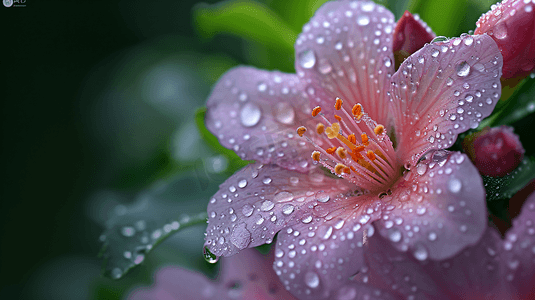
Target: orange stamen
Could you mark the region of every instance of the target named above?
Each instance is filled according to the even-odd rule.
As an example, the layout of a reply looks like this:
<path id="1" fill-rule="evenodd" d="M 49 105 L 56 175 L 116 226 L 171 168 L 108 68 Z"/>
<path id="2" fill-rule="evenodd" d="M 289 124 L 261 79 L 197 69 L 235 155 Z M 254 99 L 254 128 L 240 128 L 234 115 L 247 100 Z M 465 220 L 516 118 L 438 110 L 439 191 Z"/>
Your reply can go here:
<path id="1" fill-rule="evenodd" d="M 312 116 L 315 117 L 321 112 L 321 108 L 320 106 L 316 106 L 312 111 Z"/>
<path id="2" fill-rule="evenodd" d="M 325 128 L 324 124 L 320 123 L 318 123 L 316 127 L 316 130 L 317 134 L 321 135 L 322 134 L 324 133 L 325 129 Z"/>
<path id="3" fill-rule="evenodd" d="M 306 131 L 307 131 L 306 127 L 302 126 L 301 126 L 297 128 L 297 133 L 301 138 Z"/>
<path id="4" fill-rule="evenodd" d="M 368 150 L 366 154 L 369 159 L 373 161 L 374 160 L 376 159 L 375 153 L 373 152 L 374 151 Z"/>
<path id="5" fill-rule="evenodd" d="M 362 106 L 359 104 L 355 104 L 352 109 L 352 112 L 355 117 L 360 120 L 360 118 L 361 118 L 363 114 L 362 113 Z"/>
<path id="6" fill-rule="evenodd" d="M 327 153 L 332 155 L 334 152 L 335 154 L 335 152 L 337 148 L 336 147 L 332 147 L 327 149 L 326 150 Z"/>
<path id="7" fill-rule="evenodd" d="M 340 110 L 343 102 L 342 99 L 338 98 L 337 97 L 335 104 L 335 108 L 336 110 Z"/>
<path id="8" fill-rule="evenodd" d="M 380 135 L 384 133 L 384 126 L 382 125 L 378 125 L 374 128 L 374 132 L 376 135 Z"/>
<path id="9" fill-rule="evenodd" d="M 367 135 L 365 134 L 367 133 L 362 133 L 361 136 L 362 143 L 366 146 L 370 145 L 369 144 L 369 140 Z"/>
<path id="10" fill-rule="evenodd" d="M 337 115 L 334 115 L 334 117 L 337 121 L 341 122 L 341 117 Z"/>
<path id="11" fill-rule="evenodd" d="M 347 157 L 347 151 L 342 147 L 338 147 L 336 151 L 336 154 L 342 159 L 348 158 Z"/>
<path id="12" fill-rule="evenodd" d="M 314 161 L 318 161 L 319 163 L 320 159 L 320 152 L 318 151 L 313 151 L 311 156 Z"/>
<path id="13" fill-rule="evenodd" d="M 348 136 L 348 139 L 351 143 L 356 144 L 356 138 L 354 134 L 352 134 Z"/>
<path id="14" fill-rule="evenodd" d="M 335 166 L 335 168 L 334 169 L 337 174 L 341 175 L 348 167 L 343 164 L 339 163 Z"/>

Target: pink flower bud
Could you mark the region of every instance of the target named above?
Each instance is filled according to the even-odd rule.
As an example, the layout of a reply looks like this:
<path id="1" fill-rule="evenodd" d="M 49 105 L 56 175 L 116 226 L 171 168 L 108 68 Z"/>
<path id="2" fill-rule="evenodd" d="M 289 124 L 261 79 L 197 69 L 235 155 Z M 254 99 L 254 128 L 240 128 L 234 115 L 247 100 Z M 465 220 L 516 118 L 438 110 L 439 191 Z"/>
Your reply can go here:
<path id="1" fill-rule="evenodd" d="M 485 14 L 481 16 L 477 23 L 475 34 L 481 34 L 486 33 L 494 39 L 500 50 L 504 61 L 502 78 L 507 79 L 520 77 L 523 78 L 532 72 L 535 68 L 535 5 L 532 1 L 522 0 L 505 0 L 502 2 L 491 6 L 491 10 Z"/>
<path id="2" fill-rule="evenodd" d="M 483 175 L 494 177 L 499 177 L 504 176 L 514 170 L 520 163 L 523 158 L 524 150 L 518 136 L 513 133 L 513 128 L 506 126 L 490 128 L 488 127 L 479 132 L 467 137 L 463 143 L 463 147 L 470 158 L 478 170 Z"/>
<path id="3" fill-rule="evenodd" d="M 397 23 L 394 32 L 393 50 L 396 61 L 396 66 L 399 66 L 403 61 L 406 58 L 421 48 L 427 43 L 428 43 L 436 36 L 428 25 L 420 19 L 418 15 L 413 16 L 410 12 L 406 11 Z"/>

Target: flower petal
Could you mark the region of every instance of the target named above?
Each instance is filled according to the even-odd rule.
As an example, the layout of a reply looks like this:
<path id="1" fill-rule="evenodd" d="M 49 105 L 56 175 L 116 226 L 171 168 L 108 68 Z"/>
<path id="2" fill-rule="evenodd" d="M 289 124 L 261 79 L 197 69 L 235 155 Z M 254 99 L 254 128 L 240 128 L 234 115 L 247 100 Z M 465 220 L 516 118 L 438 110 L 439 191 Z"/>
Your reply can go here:
<path id="1" fill-rule="evenodd" d="M 290 225 L 299 223 L 303 218 L 319 211 L 336 211 L 332 206 L 340 206 L 340 201 L 336 201 L 335 195 L 356 190 L 356 186 L 344 180 L 325 175 L 323 169 L 315 168 L 305 174 L 294 171 L 285 170 L 278 166 L 272 165 L 251 164 L 234 174 L 221 185 L 219 190 L 210 201 L 208 205 L 208 223 L 206 240 L 205 244 L 214 255 L 221 256 L 230 256 L 245 248 L 271 243 L 275 234 L 280 230 Z"/>
<path id="2" fill-rule="evenodd" d="M 300 299 L 331 299 L 343 285 L 349 285 L 349 278 L 358 273 L 363 266 L 363 251 L 362 247 L 365 239 L 373 235 L 374 229 L 368 223 L 379 217 L 380 205 L 378 205 L 375 217 L 362 217 L 361 209 L 357 209 L 343 217 L 337 217 L 327 220 L 321 217 L 313 217 L 309 219 L 303 219 L 301 223 L 293 225 L 280 232 L 277 238 L 274 267 L 282 282 L 290 292 Z"/>
<path id="3" fill-rule="evenodd" d="M 314 91 L 311 98 L 311 105 L 324 105 L 328 112 L 333 111 L 335 98 L 339 97 L 351 104 L 350 107 L 359 102 L 363 105 L 365 111 L 378 123 L 386 124 L 387 118 L 385 87 L 388 86 L 389 79 L 394 70 L 394 60 L 392 50 L 392 33 L 394 26 L 394 17 L 392 13 L 383 7 L 372 2 L 362 1 L 333 1 L 325 4 L 316 12 L 314 16 L 304 27 L 295 44 L 296 56 L 296 69 L 299 75 L 304 77 L 310 84 L 307 90 Z"/>
<path id="4" fill-rule="evenodd" d="M 491 114 L 502 92 L 500 81 L 502 62 L 502 57 L 494 41 L 486 35 L 472 36 L 466 35 L 444 42 L 429 44 L 409 57 L 392 77 L 391 108 L 394 115 L 398 157 L 399 161 L 415 163 L 421 154 L 431 148 L 448 148 L 455 142 L 457 135 L 471 128 L 476 128 L 481 120 Z"/>
<path id="5" fill-rule="evenodd" d="M 481 178 L 477 170 L 464 154 L 442 150 L 438 150 L 425 155 L 423 160 L 407 174 L 392 189 L 393 193 L 390 199 L 384 197 L 387 207 L 382 218 L 376 225 L 381 235 L 389 239 L 396 249 L 403 251 L 409 250 L 417 259 L 424 260 L 428 259 L 439 260 L 450 258 L 466 246 L 475 244 L 481 237 L 486 227 L 487 217 L 485 198 L 485 192 Z"/>
<path id="6" fill-rule="evenodd" d="M 396 291 L 404 295 L 406 299 L 508 299 L 503 294 L 500 273 L 500 248 L 501 240 L 497 232 L 489 227 L 483 236 L 480 243 L 464 250 L 454 257 L 440 262 L 429 261 L 425 262 L 420 262 L 409 253 L 397 251 L 391 247 L 387 239 L 378 235 L 371 238 L 366 251 L 366 260 L 374 280 L 381 280 L 388 286 L 396 287 Z"/>
<path id="7" fill-rule="evenodd" d="M 535 295 L 535 290 L 534 286 L 535 280 L 535 193 L 532 193 L 525 202 L 521 213 L 513 222 L 513 227 L 506 233 L 505 240 L 503 244 L 504 252 L 504 267 L 503 265 L 505 279 L 509 284 L 511 288 L 511 293 L 521 299 L 532 299 Z"/>
<path id="8" fill-rule="evenodd" d="M 310 111 L 308 100 L 301 83 L 296 75 L 264 71 L 249 67 L 237 67 L 224 74 L 215 86 L 207 102 L 206 124 L 208 129 L 217 136 L 222 145 L 235 151 L 243 160 L 256 160 L 263 163 L 274 163 L 289 169 L 304 171 L 310 168 L 308 151 L 309 145 L 297 139 L 296 130 L 300 125 L 304 125 L 306 120 L 311 120 Z M 300 155 L 304 151 L 307 155 L 302 157 Z"/>

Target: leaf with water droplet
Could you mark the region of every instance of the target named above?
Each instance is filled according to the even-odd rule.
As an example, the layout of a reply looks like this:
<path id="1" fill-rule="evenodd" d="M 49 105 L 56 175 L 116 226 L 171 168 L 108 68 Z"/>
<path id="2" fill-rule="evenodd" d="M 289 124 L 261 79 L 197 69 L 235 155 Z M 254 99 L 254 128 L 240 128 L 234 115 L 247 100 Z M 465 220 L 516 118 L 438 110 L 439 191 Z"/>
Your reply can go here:
<path id="1" fill-rule="evenodd" d="M 196 225 L 206 225 L 207 214 L 204 212 L 205 206 L 199 203 L 207 203 L 203 200 L 209 198 L 217 189 L 217 183 L 207 187 L 200 183 L 198 178 L 189 174 L 182 174 L 164 182 L 158 182 L 152 187 L 139 193 L 132 204 L 126 205 L 118 205 L 115 212 L 105 224 L 106 228 L 100 239 L 103 244 L 99 257 L 103 257 L 103 273 L 107 276 L 118 279 L 125 275 L 129 270 L 143 262 L 149 252 L 169 236 L 183 229 Z M 203 258 L 199 250 L 199 260 Z M 106 198 L 101 201 L 107 202 Z M 108 195 L 113 193 L 102 193 Z"/>
<path id="2" fill-rule="evenodd" d="M 535 157 L 525 157 L 523 161 L 520 163 L 519 167 L 509 174 L 503 177 L 494 177 L 482 176 L 487 195 L 487 201 L 491 202 L 510 198 L 528 184 L 531 180 L 535 179 Z"/>

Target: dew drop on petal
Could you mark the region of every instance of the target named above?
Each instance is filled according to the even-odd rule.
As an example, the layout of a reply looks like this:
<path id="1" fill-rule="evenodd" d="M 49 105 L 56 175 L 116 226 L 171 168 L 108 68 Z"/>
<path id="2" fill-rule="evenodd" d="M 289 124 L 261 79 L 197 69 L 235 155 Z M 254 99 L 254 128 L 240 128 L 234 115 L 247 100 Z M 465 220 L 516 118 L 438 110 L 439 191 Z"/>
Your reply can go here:
<path id="1" fill-rule="evenodd" d="M 261 117 L 261 111 L 259 107 L 255 104 L 251 103 L 246 103 L 242 108 L 240 114 L 240 119 L 243 126 L 247 127 L 251 127 L 257 125 Z"/>
<path id="2" fill-rule="evenodd" d="M 448 190 L 453 193 L 457 193 L 461 190 L 462 186 L 462 184 L 459 179 L 455 178 L 450 178 L 448 181 Z"/>
<path id="3" fill-rule="evenodd" d="M 294 206 L 290 204 L 285 204 L 282 208 L 283 214 L 288 215 L 290 215 L 294 210 Z"/>
<path id="4" fill-rule="evenodd" d="M 203 250 L 203 254 L 204 258 L 207 262 L 212 264 L 216 263 L 219 259 L 219 257 L 214 254 L 209 250 L 207 246 L 204 246 Z"/>
<path id="5" fill-rule="evenodd" d="M 318 275 L 314 272 L 312 271 L 310 271 L 305 274 L 305 284 L 311 288 L 317 288 L 319 285 L 319 279 Z"/>
<path id="6" fill-rule="evenodd" d="M 428 257 L 428 252 L 426 248 L 422 245 L 417 245 L 414 250 L 413 254 L 416 259 L 420 261 L 423 261 L 427 259 Z"/>
<path id="7" fill-rule="evenodd" d="M 239 249 L 243 249 L 247 248 L 251 241 L 251 233 L 246 229 L 246 225 L 245 223 L 241 223 L 234 227 L 234 228 L 231 234 L 230 239 L 231 243 Z"/>
<path id="8" fill-rule="evenodd" d="M 302 68 L 308 69 L 313 68 L 316 62 L 316 58 L 315 54 L 312 50 L 308 49 L 300 53 L 298 56 L 299 63 Z"/>
<path id="9" fill-rule="evenodd" d="M 135 235 L 136 234 L 136 230 L 133 227 L 129 226 L 124 226 L 121 230 L 122 235 L 126 237 L 131 237 Z"/>
<path id="10" fill-rule="evenodd" d="M 359 15 L 359 17 L 357 19 L 357 24 L 361 26 L 365 26 L 369 24 L 370 22 L 370 18 L 366 15 Z"/>
<path id="11" fill-rule="evenodd" d="M 470 71 L 470 65 L 465 61 L 464 61 L 457 65 L 457 75 L 461 77 L 465 77 L 469 75 Z"/>
<path id="12" fill-rule="evenodd" d="M 269 211 L 274 208 L 274 204 L 273 202 L 269 200 L 265 200 L 261 205 L 260 209 L 263 211 Z"/>
<path id="13" fill-rule="evenodd" d="M 275 105 L 273 113 L 277 121 L 284 124 L 292 124 L 294 120 L 295 116 L 295 112 L 291 105 L 289 103 L 285 102 L 280 102 L 276 105 Z"/>
<path id="14" fill-rule="evenodd" d="M 242 208 L 242 212 L 244 216 L 249 217 L 251 216 L 254 210 L 254 209 L 251 205 L 247 204 L 245 204 Z"/>
<path id="15" fill-rule="evenodd" d="M 247 184 L 247 180 L 243 179 L 239 181 L 238 186 L 240 188 L 245 188 Z"/>
<path id="16" fill-rule="evenodd" d="M 402 236 L 401 232 L 396 228 L 395 228 L 389 231 L 389 233 L 388 238 L 389 236 L 390 241 L 395 242 L 399 242 L 401 240 Z"/>

